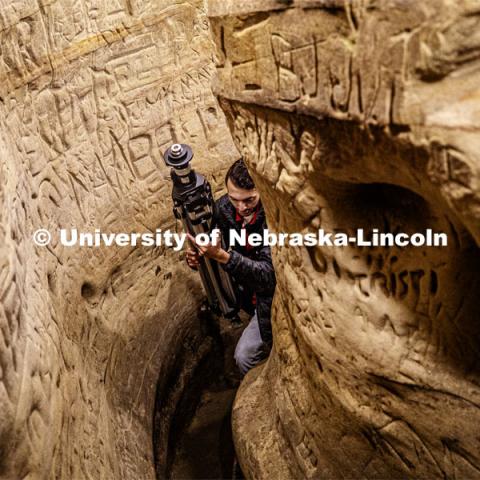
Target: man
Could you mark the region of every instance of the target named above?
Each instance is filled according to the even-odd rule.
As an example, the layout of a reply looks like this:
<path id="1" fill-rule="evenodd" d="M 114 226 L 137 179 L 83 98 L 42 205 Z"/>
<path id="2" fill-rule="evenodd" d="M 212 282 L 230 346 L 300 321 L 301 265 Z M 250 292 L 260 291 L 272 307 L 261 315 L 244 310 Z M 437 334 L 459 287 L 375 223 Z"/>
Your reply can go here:
<path id="1" fill-rule="evenodd" d="M 236 287 L 237 298 L 239 298 L 241 308 L 253 316 L 237 344 L 235 351 L 235 359 L 242 375 L 267 356 L 272 345 L 271 308 L 276 281 L 269 246 L 260 246 L 256 247 L 249 245 L 247 240 L 247 246 L 234 245 L 227 251 L 221 247 L 220 242 L 216 245 L 196 246 L 197 250 L 187 249 L 187 262 L 190 267 L 196 269 L 199 264 L 199 257 L 203 255 L 219 262 L 224 270 L 230 274 Z M 244 228 L 247 236 L 252 233 L 262 233 L 266 228 L 264 209 L 261 204 L 260 196 L 249 174 L 243 159 L 239 159 L 229 169 L 225 178 L 227 193 L 216 202 L 216 210 L 214 226 L 220 230 L 227 245 L 230 229 L 240 232 Z M 189 235 L 190 240 L 194 243 L 194 238 Z"/>

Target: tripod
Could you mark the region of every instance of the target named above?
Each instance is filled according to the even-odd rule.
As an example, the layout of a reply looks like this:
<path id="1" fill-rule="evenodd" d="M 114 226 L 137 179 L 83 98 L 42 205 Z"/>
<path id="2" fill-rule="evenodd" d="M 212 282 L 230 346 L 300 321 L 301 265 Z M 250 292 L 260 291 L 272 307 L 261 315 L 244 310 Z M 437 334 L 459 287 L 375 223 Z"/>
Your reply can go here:
<path id="1" fill-rule="evenodd" d="M 167 166 L 172 167 L 171 176 L 173 183 L 172 197 L 174 206 L 173 212 L 176 218 L 182 221 L 184 230 L 194 236 L 200 233 L 211 233 L 215 206 L 210 185 L 206 179 L 192 169 L 190 163 L 193 157 L 192 149 L 187 144 L 174 144 L 164 152 L 164 160 Z M 238 311 L 237 303 L 231 279 L 227 272 L 222 269 L 217 262 L 202 256 L 200 260 L 199 270 L 202 283 L 206 293 L 209 305 L 213 312 L 221 314 L 227 318 L 236 318 Z M 225 242 L 222 238 L 222 247 Z"/>

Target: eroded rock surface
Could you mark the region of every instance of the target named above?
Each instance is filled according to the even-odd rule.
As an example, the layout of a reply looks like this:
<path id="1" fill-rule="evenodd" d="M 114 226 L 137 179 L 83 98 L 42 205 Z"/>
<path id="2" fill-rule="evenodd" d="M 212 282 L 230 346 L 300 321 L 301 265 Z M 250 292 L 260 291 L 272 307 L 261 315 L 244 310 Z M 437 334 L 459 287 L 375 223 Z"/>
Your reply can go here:
<path id="1" fill-rule="evenodd" d="M 237 396 L 234 408 L 234 437 L 240 462 L 247 478 L 478 478 L 480 474 L 480 442 L 476 428 L 480 418 L 479 360 L 480 356 L 479 292 L 480 188 L 480 16 L 477 2 L 339 1 L 246 2 L 209 0 L 209 14 L 218 54 L 218 91 L 238 148 L 248 163 L 263 197 L 270 230 L 277 232 L 314 232 L 320 227 L 330 232 L 377 228 L 382 232 L 422 232 L 428 228 L 449 234 L 447 248 L 274 247 L 278 284 L 273 313 L 274 349 L 267 363 L 247 376 Z"/>
<path id="2" fill-rule="evenodd" d="M 208 353 L 204 327 L 195 316 L 202 295 L 199 282 L 179 260 L 179 254 L 163 247 L 62 247 L 58 240 L 58 228 L 75 228 L 84 232 L 141 232 L 175 228 L 171 211 L 169 174 L 160 154 L 175 140 L 191 144 L 195 151 L 194 165 L 200 165 L 216 190 L 222 186 L 224 170 L 238 155 L 210 87 L 213 64 L 206 12 L 201 1 L 171 2 L 160 0 L 66 0 L 40 1 L 10 0 L 0 6 L 0 478 L 154 478 L 152 431 L 156 390 L 162 415 L 155 424 L 160 445 L 157 457 L 161 475 L 172 417 L 197 363 Z M 31 234 L 40 227 L 50 230 L 54 239 L 48 247 L 35 247 Z"/>

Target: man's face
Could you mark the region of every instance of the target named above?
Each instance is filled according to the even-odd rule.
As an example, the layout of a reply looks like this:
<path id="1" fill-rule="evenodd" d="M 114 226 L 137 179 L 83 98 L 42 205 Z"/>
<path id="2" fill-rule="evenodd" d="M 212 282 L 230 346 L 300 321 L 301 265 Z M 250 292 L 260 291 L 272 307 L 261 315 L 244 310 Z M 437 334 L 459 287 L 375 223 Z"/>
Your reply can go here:
<path id="1" fill-rule="evenodd" d="M 260 199 L 260 196 L 258 192 L 255 188 L 249 190 L 240 188 L 236 186 L 228 178 L 227 183 L 227 191 L 229 199 L 236 209 L 240 216 L 244 217 L 250 215 L 255 209 Z"/>

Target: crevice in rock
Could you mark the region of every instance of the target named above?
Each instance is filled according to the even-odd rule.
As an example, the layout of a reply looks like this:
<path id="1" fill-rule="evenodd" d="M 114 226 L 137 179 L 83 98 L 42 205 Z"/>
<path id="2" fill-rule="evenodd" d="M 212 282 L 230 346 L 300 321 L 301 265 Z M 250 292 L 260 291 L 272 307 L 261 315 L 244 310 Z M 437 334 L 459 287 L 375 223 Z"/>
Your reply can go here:
<path id="1" fill-rule="evenodd" d="M 242 478 L 238 467 L 235 463 L 230 417 L 234 397 L 240 381 L 240 377 L 233 359 L 233 352 L 246 320 L 241 324 L 233 324 L 229 321 L 212 315 L 208 310 L 202 307 L 197 318 L 193 320 L 191 328 L 179 343 L 169 364 L 164 366 L 158 380 L 153 422 L 153 441 L 156 473 L 157 479 L 204 478 Z"/>

